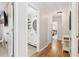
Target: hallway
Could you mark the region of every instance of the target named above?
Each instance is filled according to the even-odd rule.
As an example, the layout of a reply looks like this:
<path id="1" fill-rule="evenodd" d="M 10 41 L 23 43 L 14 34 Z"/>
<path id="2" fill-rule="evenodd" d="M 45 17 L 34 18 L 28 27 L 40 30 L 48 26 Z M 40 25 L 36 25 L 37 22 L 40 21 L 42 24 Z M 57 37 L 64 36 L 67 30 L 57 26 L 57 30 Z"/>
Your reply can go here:
<path id="1" fill-rule="evenodd" d="M 54 46 L 51 47 L 52 44 L 50 43 L 47 48 L 46 48 L 42 51 L 38 53 L 37 51 L 32 57 L 69 57 L 70 56 L 68 52 L 67 51 L 63 51 L 62 49 L 62 45 L 61 40 L 58 40 L 56 44 L 54 45 L 56 45 L 56 49 L 51 48 Z"/>
<path id="2" fill-rule="evenodd" d="M 77 40 L 79 35 L 78 34 L 79 31 L 78 30 L 79 26 L 78 28 L 79 23 L 78 16 L 78 12 L 79 12 L 77 7 L 78 7 L 79 4 L 78 3 L 66 2 L 61 3 L 63 2 L 58 3 L 60 2 L 32 2 L 26 3 L 26 2 L 24 3 L 15 2 L 11 3 L 7 3 L 6 8 L 5 6 L 5 10 L 3 10 L 2 9 L 1 16 L 1 26 L 3 26 L 3 28 L 2 28 L 0 33 L 1 35 L 1 44 L 5 43 L 5 46 L 6 44 L 8 49 L 6 49 L 3 47 L 0 48 L 0 53 L 1 57 L 4 53 L 5 56 L 22 57 L 67 57 L 78 56 L 78 40 Z M 3 25 L 7 22 L 8 24 L 7 26 Z M 6 12 L 6 17 L 3 16 L 5 15 L 4 11 Z M 3 3 L 1 3 L 1 5 L 0 5 L 1 7 Z M 1 10 L 2 8 L 0 7 L 0 8 Z M 5 21 L 6 19 L 7 21 Z M 55 6 L 57 7 L 54 7 Z M 6 51 L 3 51 L 4 50 Z"/>

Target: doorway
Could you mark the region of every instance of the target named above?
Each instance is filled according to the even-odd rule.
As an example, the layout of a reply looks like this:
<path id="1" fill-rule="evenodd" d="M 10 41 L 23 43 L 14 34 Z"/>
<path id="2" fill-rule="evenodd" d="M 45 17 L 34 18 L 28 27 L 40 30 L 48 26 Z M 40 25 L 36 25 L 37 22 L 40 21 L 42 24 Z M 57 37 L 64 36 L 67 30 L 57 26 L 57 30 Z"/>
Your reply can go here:
<path id="1" fill-rule="evenodd" d="M 60 15 L 55 15 L 52 17 L 51 30 L 51 37 L 52 37 L 51 41 L 55 41 L 63 39 L 62 38 L 62 16 Z"/>
<path id="2" fill-rule="evenodd" d="M 60 50 L 61 52 L 60 53 L 61 53 L 61 56 L 69 57 L 70 56 L 70 42 L 71 42 L 71 37 L 70 37 L 70 33 L 71 31 L 70 31 L 71 30 L 71 23 L 70 22 L 71 22 L 71 15 L 70 15 L 70 10 L 62 10 L 60 11 L 59 9 L 57 12 L 53 15 L 53 17 L 52 17 L 52 25 L 51 26 L 52 27 L 52 30 L 51 31 L 52 31 L 52 34 L 51 35 L 52 38 L 51 38 L 51 41 L 52 41 L 52 49 L 56 50 L 57 49 L 59 51 Z M 56 45 L 56 44 L 59 44 L 59 45 Z M 57 48 L 57 47 L 60 47 L 60 48 Z M 54 24 L 54 23 L 56 23 Z M 54 37 L 56 37 L 54 38 Z M 56 47 L 56 46 L 58 46 Z M 66 17 L 67 16 L 67 17 Z M 54 28 L 53 27 L 54 27 Z M 53 30 L 53 31 L 52 30 Z M 52 35 L 53 34 L 53 35 Z M 56 53 L 56 52 L 55 53 Z M 60 55 L 60 54 L 59 55 Z"/>
<path id="3" fill-rule="evenodd" d="M 38 29 L 39 31 L 38 26 L 38 19 L 39 21 L 38 16 L 39 16 L 38 13 L 39 13 L 38 10 L 34 9 L 31 5 L 28 4 L 28 17 L 27 21 L 28 27 L 28 44 L 27 42 L 28 46 L 28 56 L 32 56 L 38 51 L 39 47 L 39 35 L 38 32 L 39 34 Z"/>
<path id="4" fill-rule="evenodd" d="M 62 47 L 61 46 L 62 45 L 62 41 L 61 41 L 62 40 L 62 15 L 58 15 L 58 14 L 56 14 L 52 17 L 52 24 L 51 27 L 52 27 L 52 31 L 51 31 L 52 36 L 51 36 L 52 38 L 51 38 L 51 41 L 52 41 L 52 51 L 53 51 L 53 56 L 56 56 L 57 57 L 57 56 L 62 56 Z M 60 44 L 60 45 L 57 45 Z M 60 51 L 60 52 L 59 51 Z M 59 54 L 58 54 L 59 53 Z"/>

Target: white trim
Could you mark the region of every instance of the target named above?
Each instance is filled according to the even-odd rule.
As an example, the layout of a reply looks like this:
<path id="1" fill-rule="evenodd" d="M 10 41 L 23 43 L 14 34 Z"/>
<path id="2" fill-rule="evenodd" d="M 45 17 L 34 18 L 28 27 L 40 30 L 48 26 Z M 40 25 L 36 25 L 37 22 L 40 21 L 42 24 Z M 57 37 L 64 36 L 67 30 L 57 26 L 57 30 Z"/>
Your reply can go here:
<path id="1" fill-rule="evenodd" d="M 27 27 L 28 23 L 28 20 L 27 22 L 28 16 L 28 10 L 26 13 L 26 23 L 25 21 L 26 25 L 26 57 L 28 57 L 28 47 L 27 49 L 28 45 L 27 46 L 28 42 L 28 31 L 27 33 L 28 29 L 27 30 L 28 26 Z M 26 9 L 28 9 L 28 4 L 26 2 Z"/>
<path id="2" fill-rule="evenodd" d="M 16 2 L 15 4 L 14 2 L 14 56 L 17 57 L 26 57 L 27 55 L 27 47 L 26 40 L 27 42 L 26 36 L 26 32 L 24 31 L 28 31 L 26 29 L 26 23 L 25 25 L 26 21 L 25 19 L 27 18 L 25 11 L 27 11 L 26 7 L 26 3 L 20 3 Z M 23 10 L 23 12 L 21 11 Z M 20 10 L 19 11 L 19 9 L 20 9 Z M 23 17 L 22 15 L 23 14 Z M 22 17 L 21 18 L 21 16 L 22 16 Z M 20 30 L 20 28 L 21 28 L 21 29 Z M 26 52 L 26 53 L 25 54 L 25 52 Z M 22 9 L 22 8 L 23 8 L 23 9 Z"/>
<path id="3" fill-rule="evenodd" d="M 40 47 L 39 49 L 40 45 L 40 11 L 38 11 L 38 15 L 37 26 L 37 37 L 38 35 L 37 40 L 37 51 L 39 51 Z"/>
<path id="4" fill-rule="evenodd" d="M 18 11 L 18 7 L 17 9 L 18 4 L 16 3 L 14 3 L 14 56 L 18 56 L 18 16 L 17 18 L 18 12 L 17 14 Z"/>
<path id="5" fill-rule="evenodd" d="M 44 50 L 44 49 L 48 47 L 49 43 L 47 45 L 42 48 L 37 52 L 40 52 Z"/>
<path id="6" fill-rule="evenodd" d="M 71 18 L 71 29 L 72 27 L 71 32 L 71 57 L 78 57 L 78 38 L 75 37 L 78 35 L 78 2 L 73 2 L 72 4 L 72 8 L 71 13 L 72 11 L 71 15 L 72 13 Z"/>

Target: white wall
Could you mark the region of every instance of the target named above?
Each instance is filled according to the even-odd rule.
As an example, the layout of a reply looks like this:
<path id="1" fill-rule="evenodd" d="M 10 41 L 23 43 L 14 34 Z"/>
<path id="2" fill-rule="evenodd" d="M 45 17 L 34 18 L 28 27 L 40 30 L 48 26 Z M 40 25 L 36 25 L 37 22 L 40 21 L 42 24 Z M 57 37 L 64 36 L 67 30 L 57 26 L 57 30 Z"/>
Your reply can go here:
<path id="1" fill-rule="evenodd" d="M 52 25 L 52 17 L 53 17 L 51 13 L 49 16 L 48 27 L 48 39 L 50 43 L 52 38 L 50 37 L 52 36 L 51 33 L 52 27 L 51 29 Z"/>
<path id="2" fill-rule="evenodd" d="M 71 28 L 71 56 L 73 57 L 77 57 L 78 55 L 78 38 L 75 36 L 78 36 L 78 2 L 73 2 L 72 5 L 72 12 L 71 17 L 72 15 L 71 20 L 72 18 L 71 25 L 72 25 Z"/>
<path id="3" fill-rule="evenodd" d="M 14 25 L 15 23 L 14 28 L 14 36 L 15 34 L 14 39 L 14 55 L 17 57 L 23 57 L 28 56 L 27 51 L 27 25 L 26 27 L 27 23 L 26 21 L 27 19 L 27 4 L 23 2 L 24 3 L 20 2 L 18 3 L 14 3 Z"/>
<path id="4" fill-rule="evenodd" d="M 70 11 L 69 9 L 64 9 L 62 15 L 62 35 L 69 35 L 70 34 L 69 29 L 69 17 L 70 13 L 69 15 Z"/>
<path id="5" fill-rule="evenodd" d="M 61 40 L 62 38 L 62 15 L 56 15 L 58 16 L 53 16 L 52 19 L 52 24 L 55 20 L 58 24 L 57 27 L 57 35 L 58 35 L 57 39 Z M 52 28 L 52 30 L 53 30 L 53 29 Z"/>
<path id="6" fill-rule="evenodd" d="M 64 36 L 65 35 L 69 35 L 69 13 L 70 9 L 62 9 L 61 12 L 62 10 L 62 16 L 61 14 L 62 20 L 61 18 L 62 21 L 58 24 L 62 24 L 62 29 L 59 30 L 63 30 L 62 31 L 61 35 Z M 51 29 L 52 25 L 51 26 L 53 17 L 54 16 L 56 16 L 54 15 L 58 16 L 56 15 L 57 11 L 61 11 L 59 10 L 57 10 L 49 14 L 50 16 L 49 15 L 48 28 L 48 38 L 50 42 L 51 40 L 51 31 L 52 27 Z M 60 26 L 59 25 L 59 27 L 60 27 Z"/>
<path id="7" fill-rule="evenodd" d="M 48 23 L 49 17 L 48 19 L 48 14 L 43 14 L 40 10 L 40 26 L 39 24 L 40 30 L 40 42 L 39 46 L 41 46 L 39 48 L 41 49 L 45 47 L 48 43 Z"/>

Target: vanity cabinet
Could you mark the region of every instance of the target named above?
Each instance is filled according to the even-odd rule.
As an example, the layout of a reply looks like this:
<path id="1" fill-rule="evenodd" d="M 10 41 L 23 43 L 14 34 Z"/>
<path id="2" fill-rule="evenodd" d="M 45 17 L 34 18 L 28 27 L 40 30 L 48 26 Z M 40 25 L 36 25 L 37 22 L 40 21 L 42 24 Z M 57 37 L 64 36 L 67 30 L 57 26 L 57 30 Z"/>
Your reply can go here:
<path id="1" fill-rule="evenodd" d="M 63 49 L 64 51 L 68 51 L 70 54 L 70 40 L 71 42 L 70 36 L 63 36 L 62 45 L 63 45 Z"/>

